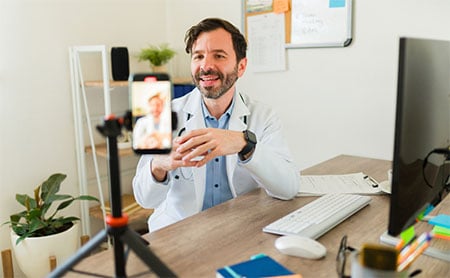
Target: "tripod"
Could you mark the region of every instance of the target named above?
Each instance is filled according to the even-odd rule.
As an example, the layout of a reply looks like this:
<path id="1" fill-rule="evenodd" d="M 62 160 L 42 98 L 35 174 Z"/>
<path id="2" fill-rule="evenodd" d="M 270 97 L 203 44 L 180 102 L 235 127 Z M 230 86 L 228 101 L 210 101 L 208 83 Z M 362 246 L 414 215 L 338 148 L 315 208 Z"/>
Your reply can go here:
<path id="1" fill-rule="evenodd" d="M 113 117 L 106 119 L 103 126 L 97 126 L 97 129 L 107 138 L 110 182 L 110 195 L 112 214 L 106 217 L 107 229 L 101 231 L 83 246 L 79 250 L 75 255 L 70 258 L 64 263 L 51 272 L 48 277 L 60 277 L 65 273 L 69 271 L 76 271 L 71 268 L 82 260 L 103 242 L 108 239 L 108 235 L 112 237 L 115 263 L 115 277 L 126 277 L 124 244 L 128 245 L 144 263 L 160 277 L 177 277 L 149 248 L 145 243 L 149 244 L 135 232 L 128 228 L 128 215 L 122 215 L 121 200 L 121 194 L 117 139 L 121 132 L 122 125 L 128 126 L 131 121 L 126 115 L 124 119 L 118 119 Z M 79 272 L 88 275 L 99 275 L 92 273 Z"/>

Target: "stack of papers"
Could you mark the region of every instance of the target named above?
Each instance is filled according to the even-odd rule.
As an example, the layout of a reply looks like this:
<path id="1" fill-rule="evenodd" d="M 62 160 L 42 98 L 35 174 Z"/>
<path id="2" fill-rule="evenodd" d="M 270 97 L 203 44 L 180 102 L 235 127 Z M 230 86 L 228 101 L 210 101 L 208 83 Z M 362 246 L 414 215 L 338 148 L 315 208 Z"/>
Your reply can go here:
<path id="1" fill-rule="evenodd" d="M 303 175 L 300 179 L 300 188 L 297 197 L 302 196 L 319 196 L 330 193 L 334 193 L 373 194 L 381 194 L 383 192 L 377 181 L 361 172 L 357 173 L 338 175 Z"/>

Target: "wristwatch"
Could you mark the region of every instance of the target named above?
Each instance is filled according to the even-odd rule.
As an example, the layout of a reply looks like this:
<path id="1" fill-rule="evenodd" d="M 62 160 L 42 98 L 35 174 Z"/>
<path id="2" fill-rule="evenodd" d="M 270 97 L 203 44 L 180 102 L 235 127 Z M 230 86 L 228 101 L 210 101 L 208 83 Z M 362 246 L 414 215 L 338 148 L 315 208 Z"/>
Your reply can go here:
<path id="1" fill-rule="evenodd" d="M 245 141 L 246 139 L 246 144 L 242 150 L 238 153 L 238 155 L 241 160 L 245 160 L 247 159 L 245 156 L 254 150 L 256 146 L 257 142 L 257 141 L 256 137 L 254 133 L 248 130 L 244 130 L 246 131 L 243 131 Z"/>

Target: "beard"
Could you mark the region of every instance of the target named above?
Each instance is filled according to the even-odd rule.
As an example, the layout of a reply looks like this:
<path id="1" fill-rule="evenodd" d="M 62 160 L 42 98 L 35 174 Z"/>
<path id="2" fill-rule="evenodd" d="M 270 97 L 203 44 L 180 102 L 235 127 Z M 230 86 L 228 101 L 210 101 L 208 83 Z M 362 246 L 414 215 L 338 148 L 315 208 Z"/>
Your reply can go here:
<path id="1" fill-rule="evenodd" d="M 238 66 L 236 65 L 232 72 L 228 73 L 225 75 L 218 71 L 213 70 L 203 71 L 201 70 L 192 77 L 196 86 L 200 91 L 204 97 L 212 99 L 218 99 L 223 95 L 234 85 L 238 78 Z M 209 86 L 203 88 L 200 84 L 201 78 L 205 75 L 215 75 L 221 82 L 221 86 L 217 87 Z"/>

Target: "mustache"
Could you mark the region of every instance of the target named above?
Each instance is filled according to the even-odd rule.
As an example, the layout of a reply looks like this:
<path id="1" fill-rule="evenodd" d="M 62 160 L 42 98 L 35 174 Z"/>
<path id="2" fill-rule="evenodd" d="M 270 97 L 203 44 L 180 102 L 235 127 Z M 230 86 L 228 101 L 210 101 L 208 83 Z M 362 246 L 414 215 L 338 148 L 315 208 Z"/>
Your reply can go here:
<path id="1" fill-rule="evenodd" d="M 221 80 L 223 77 L 223 73 L 222 75 L 219 71 L 211 70 L 212 69 L 205 71 L 201 70 L 196 74 L 196 78 L 198 79 L 202 77 L 202 76 L 213 75 L 217 75 Z"/>

